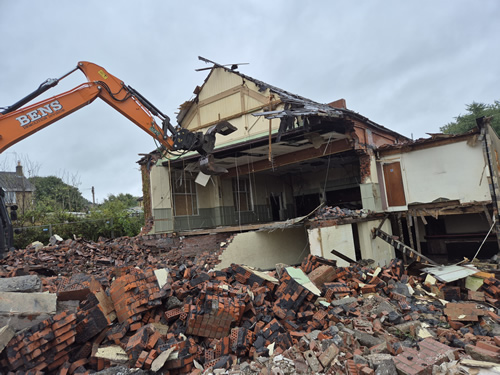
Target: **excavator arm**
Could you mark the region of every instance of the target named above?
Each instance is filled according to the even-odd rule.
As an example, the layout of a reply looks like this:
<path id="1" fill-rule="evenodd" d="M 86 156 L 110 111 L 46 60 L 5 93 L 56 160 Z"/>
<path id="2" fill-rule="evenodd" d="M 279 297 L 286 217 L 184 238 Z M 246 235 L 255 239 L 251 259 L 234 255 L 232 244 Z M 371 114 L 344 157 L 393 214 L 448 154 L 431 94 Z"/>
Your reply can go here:
<path id="1" fill-rule="evenodd" d="M 185 129 L 177 129 L 172 126 L 169 118 L 137 91 L 99 66 L 89 62 L 79 62 L 76 68 L 59 79 L 47 80 L 35 91 L 15 104 L 0 111 L 0 153 L 16 143 L 66 116 L 91 103 L 98 97 L 108 104 L 153 137 L 168 151 L 198 151 L 202 157 L 200 161 L 200 169 L 203 173 L 213 175 L 228 172 L 214 165 L 211 153 L 215 145 L 215 134 L 228 135 L 237 129 L 227 122 L 220 123 L 211 128 L 204 134 L 200 132 L 193 133 Z M 56 85 L 62 80 L 78 69 L 83 72 L 89 81 L 66 92 L 26 107 L 21 107 L 26 103 Z M 155 117 L 161 120 L 161 126 L 156 122 Z"/>
<path id="2" fill-rule="evenodd" d="M 215 134 L 228 135 L 237 129 L 226 121 L 219 123 L 207 130 L 205 134 L 198 132 L 194 133 L 182 128 L 176 128 L 170 123 L 170 119 L 137 91 L 99 66 L 89 62 L 79 62 L 76 68 L 58 79 L 50 79 L 41 84 L 36 90 L 9 107 L 0 108 L 0 154 L 16 143 L 87 105 L 93 102 L 96 98 L 100 98 L 157 140 L 167 152 L 176 151 L 197 151 L 201 156 L 199 164 L 200 171 L 209 175 L 216 175 L 228 171 L 215 165 L 212 153 L 215 145 Z M 89 81 L 68 91 L 25 107 L 25 105 L 54 86 L 76 70 L 82 71 Z M 11 219 L 6 209 L 4 198 L 5 191 L 0 186 L 0 259 L 3 252 L 13 247 L 13 235 Z M 15 215 L 15 208 L 11 206 L 11 215 Z M 156 122 L 155 117 L 160 120 L 161 126 Z"/>

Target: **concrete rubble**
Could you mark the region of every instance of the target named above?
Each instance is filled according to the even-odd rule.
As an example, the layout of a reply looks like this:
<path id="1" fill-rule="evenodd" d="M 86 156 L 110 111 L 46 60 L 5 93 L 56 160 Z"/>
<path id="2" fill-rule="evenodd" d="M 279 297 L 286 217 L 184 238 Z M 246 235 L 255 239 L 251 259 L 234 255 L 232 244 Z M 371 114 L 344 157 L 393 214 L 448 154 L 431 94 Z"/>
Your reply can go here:
<path id="1" fill-rule="evenodd" d="M 339 268 L 334 261 L 309 255 L 297 266 L 278 265 L 274 271 L 264 272 L 236 264 L 219 271 L 213 270 L 224 247 L 231 239 L 231 234 L 213 234 L 180 238 L 175 236 L 143 236 L 100 241 L 96 243 L 80 240 L 58 240 L 45 247 L 30 247 L 9 253 L 0 263 L 0 364 L 1 374 L 270 374 L 435 374 L 500 373 L 500 281 L 491 270 L 475 274 L 482 282 L 472 290 L 466 288 L 464 280 L 446 283 L 404 267 L 402 260 L 393 259 L 388 266 L 371 268 L 358 263 Z"/>

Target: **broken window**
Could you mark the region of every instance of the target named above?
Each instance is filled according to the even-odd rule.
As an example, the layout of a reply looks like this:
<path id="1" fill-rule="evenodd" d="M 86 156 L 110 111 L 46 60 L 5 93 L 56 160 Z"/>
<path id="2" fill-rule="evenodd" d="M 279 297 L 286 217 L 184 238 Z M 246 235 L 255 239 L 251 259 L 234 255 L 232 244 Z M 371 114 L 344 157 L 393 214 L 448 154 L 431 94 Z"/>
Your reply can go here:
<path id="1" fill-rule="evenodd" d="M 253 211 L 253 201 L 251 191 L 251 185 L 249 179 L 233 178 L 233 199 L 235 210 L 239 212 L 244 211 Z"/>
<path id="2" fill-rule="evenodd" d="M 173 200 L 174 216 L 181 216 L 198 215 L 196 186 L 194 178 L 184 173 L 175 174 L 172 183 L 173 189 Z"/>

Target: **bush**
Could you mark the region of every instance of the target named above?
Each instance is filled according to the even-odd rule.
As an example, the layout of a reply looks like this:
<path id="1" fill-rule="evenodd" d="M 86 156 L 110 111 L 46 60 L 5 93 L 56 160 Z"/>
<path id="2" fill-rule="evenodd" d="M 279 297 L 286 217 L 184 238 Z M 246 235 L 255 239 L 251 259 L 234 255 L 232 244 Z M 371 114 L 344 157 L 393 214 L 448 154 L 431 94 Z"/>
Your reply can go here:
<path id="1" fill-rule="evenodd" d="M 131 214 L 125 210 L 113 210 L 107 209 L 102 211 L 95 210 L 91 212 L 83 218 L 68 213 L 60 212 L 39 216 L 37 221 L 31 225 L 29 224 L 34 216 L 28 217 L 21 217 L 14 225 L 20 232 L 14 235 L 14 246 L 17 248 L 24 248 L 36 241 L 39 241 L 46 245 L 49 241 L 51 234 L 56 234 L 64 239 L 73 238 L 73 236 L 79 237 L 96 242 L 100 237 L 111 238 L 125 236 L 134 236 L 138 235 L 144 223 L 144 214 Z M 15 226 L 20 223 L 24 223 L 24 226 Z"/>

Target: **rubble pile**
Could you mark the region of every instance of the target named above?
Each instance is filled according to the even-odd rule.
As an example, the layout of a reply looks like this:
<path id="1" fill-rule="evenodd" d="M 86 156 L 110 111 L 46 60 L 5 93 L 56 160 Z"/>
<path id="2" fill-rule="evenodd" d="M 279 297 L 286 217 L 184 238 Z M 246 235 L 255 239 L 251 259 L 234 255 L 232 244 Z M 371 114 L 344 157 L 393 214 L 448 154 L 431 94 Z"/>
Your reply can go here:
<path id="1" fill-rule="evenodd" d="M 310 218 L 310 221 L 316 221 L 333 219 L 352 218 L 364 218 L 370 215 L 372 211 L 366 209 L 362 209 L 354 210 L 353 209 L 328 206 L 320 207 L 315 213 L 315 217 Z"/>
<path id="2" fill-rule="evenodd" d="M 193 239 L 178 237 L 170 235 L 152 236 L 123 237 L 111 240 L 101 239 L 97 242 L 88 241 L 83 239 L 60 241 L 47 246 L 39 245 L 30 246 L 25 249 L 8 252 L 0 262 L 0 277 L 10 277 L 23 275 L 32 272 L 46 276 L 55 276 L 44 279 L 46 290 L 54 292 L 62 278 L 79 273 L 90 273 L 105 286 L 108 286 L 114 269 L 126 266 L 162 268 L 167 267 L 171 264 L 190 264 L 194 261 L 200 263 L 208 270 L 218 263 L 218 256 L 224 249 L 224 245 L 231 241 L 232 236 L 225 234 L 216 234 L 208 236 L 197 236 Z"/>
<path id="3" fill-rule="evenodd" d="M 220 271 L 213 270 L 220 251 L 183 250 L 179 242 L 171 242 L 172 247 L 161 250 L 162 239 L 142 238 L 91 243 L 83 241 L 73 241 L 38 249 L 30 248 L 11 253 L 1 263 L 0 281 L 7 280 L 14 286 L 21 273 L 41 276 L 44 289 L 52 293 L 37 293 L 31 289 L 26 293 L 44 301 L 50 296 L 57 295 L 57 311 L 16 333 L 11 327 L 17 317 L 13 306 L 8 292 L 0 292 L 0 313 L 9 315 L 9 319 L 0 330 L 0 372 L 7 374 L 88 374 L 119 366 L 166 374 L 296 374 L 442 374 L 463 373 L 471 368 L 485 368 L 496 372 L 500 363 L 500 318 L 497 314 L 500 306 L 500 282 L 492 274 L 481 272 L 482 286 L 475 290 L 466 290 L 460 282 L 446 284 L 419 274 L 409 274 L 402 261 L 395 259 L 385 267 L 370 268 L 356 263 L 339 268 L 334 261 L 311 255 L 307 256 L 300 266 L 277 265 L 276 270 L 265 273 L 237 263 Z M 212 235 L 199 239 L 200 243 L 217 243 L 221 238 Z M 18 314 L 20 319 L 27 314 L 35 320 L 33 310 Z M 53 271 L 57 276 L 44 276 L 37 272 Z"/>

